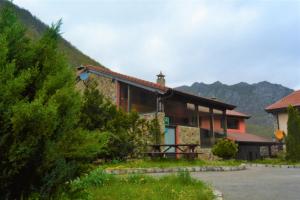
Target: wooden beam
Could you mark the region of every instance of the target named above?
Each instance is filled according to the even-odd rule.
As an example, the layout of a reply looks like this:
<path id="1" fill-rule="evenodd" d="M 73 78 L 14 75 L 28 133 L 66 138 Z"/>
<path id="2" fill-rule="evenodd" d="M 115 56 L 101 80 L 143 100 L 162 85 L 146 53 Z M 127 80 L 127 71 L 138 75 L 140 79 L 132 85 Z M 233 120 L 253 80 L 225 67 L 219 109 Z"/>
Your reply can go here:
<path id="1" fill-rule="evenodd" d="M 277 125 L 277 129 L 280 130 L 279 118 L 278 113 L 276 113 L 276 117 Z"/>
<path id="2" fill-rule="evenodd" d="M 223 130 L 224 128 L 224 134 L 226 138 L 227 136 L 227 119 L 226 110 L 223 110 L 222 112 L 223 124 L 224 122 L 223 126 L 224 124 Z"/>
<path id="3" fill-rule="evenodd" d="M 130 112 L 131 110 L 131 100 L 130 89 L 130 85 L 127 85 L 127 112 Z"/>
<path id="4" fill-rule="evenodd" d="M 199 105 L 195 104 L 195 110 L 197 118 L 197 127 L 200 128 L 199 117 L 199 113 L 198 106 Z"/>
<path id="5" fill-rule="evenodd" d="M 210 130 L 212 137 L 212 144 L 215 144 L 216 139 L 215 139 L 214 124 L 214 117 L 213 108 L 210 107 L 209 109 L 210 117 Z"/>
<path id="6" fill-rule="evenodd" d="M 156 99 L 157 103 L 156 101 L 156 108 L 157 106 L 156 111 L 159 112 L 164 112 L 163 104 L 162 101 L 161 96 L 157 95 Z"/>
<path id="7" fill-rule="evenodd" d="M 119 81 L 116 80 L 115 85 L 116 83 L 116 105 L 119 110 L 120 107 L 120 85 Z"/>

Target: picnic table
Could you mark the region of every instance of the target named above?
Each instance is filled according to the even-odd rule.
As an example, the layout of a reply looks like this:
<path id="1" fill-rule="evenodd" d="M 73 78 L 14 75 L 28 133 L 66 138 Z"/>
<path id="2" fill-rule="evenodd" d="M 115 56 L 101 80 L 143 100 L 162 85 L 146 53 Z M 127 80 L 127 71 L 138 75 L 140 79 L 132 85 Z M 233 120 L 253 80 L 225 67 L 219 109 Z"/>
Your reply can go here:
<path id="1" fill-rule="evenodd" d="M 198 144 L 154 144 L 148 146 L 152 147 L 152 151 L 146 153 L 151 157 L 166 157 L 171 156 L 184 155 L 186 158 L 191 159 L 195 159 L 199 153 L 195 152 L 196 147 L 201 146 Z M 176 151 L 169 151 L 173 148 Z"/>

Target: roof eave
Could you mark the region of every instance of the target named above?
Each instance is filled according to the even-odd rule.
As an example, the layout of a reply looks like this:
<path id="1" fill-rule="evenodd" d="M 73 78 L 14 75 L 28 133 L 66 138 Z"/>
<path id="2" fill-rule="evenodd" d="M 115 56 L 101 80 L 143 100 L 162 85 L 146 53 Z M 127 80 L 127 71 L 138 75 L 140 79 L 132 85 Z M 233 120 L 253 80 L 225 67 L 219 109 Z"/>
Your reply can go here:
<path id="1" fill-rule="evenodd" d="M 160 94 L 164 94 L 167 92 L 159 89 L 146 86 L 145 86 L 141 84 L 139 84 L 135 82 L 131 81 L 118 77 L 115 76 L 107 73 L 98 71 L 96 70 L 89 69 L 86 71 L 99 75 L 116 80 L 122 82 L 126 83 L 127 84 L 142 88 L 148 90 L 152 92 L 156 92 Z"/>
<path id="2" fill-rule="evenodd" d="M 199 99 L 199 101 L 203 101 L 209 104 L 213 104 L 216 107 L 224 109 L 232 110 L 237 107 L 234 105 L 229 104 L 218 101 L 216 101 L 212 99 L 207 98 L 199 96 L 185 92 L 174 89 L 170 89 L 174 92 L 181 95 L 186 96 L 190 96 L 188 97 Z"/>

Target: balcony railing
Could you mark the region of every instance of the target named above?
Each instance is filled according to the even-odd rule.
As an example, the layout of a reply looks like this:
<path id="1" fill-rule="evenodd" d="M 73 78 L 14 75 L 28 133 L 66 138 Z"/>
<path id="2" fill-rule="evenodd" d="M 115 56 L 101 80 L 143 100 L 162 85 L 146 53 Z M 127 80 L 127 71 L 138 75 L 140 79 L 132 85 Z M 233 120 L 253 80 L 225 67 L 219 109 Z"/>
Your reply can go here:
<path id="1" fill-rule="evenodd" d="M 201 128 L 200 131 L 200 143 L 202 148 L 211 148 L 214 144 L 214 140 L 213 135 L 210 130 Z M 218 132 L 214 132 L 215 138 L 217 140 L 225 137 L 225 134 L 223 133 Z"/>

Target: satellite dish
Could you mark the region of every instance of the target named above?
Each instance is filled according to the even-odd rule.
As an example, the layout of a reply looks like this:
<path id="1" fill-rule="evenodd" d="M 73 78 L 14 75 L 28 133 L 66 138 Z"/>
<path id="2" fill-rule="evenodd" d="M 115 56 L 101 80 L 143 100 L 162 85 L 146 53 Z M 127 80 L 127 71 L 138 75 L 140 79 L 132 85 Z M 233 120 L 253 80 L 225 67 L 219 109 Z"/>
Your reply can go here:
<path id="1" fill-rule="evenodd" d="M 79 75 L 80 79 L 84 81 L 88 79 L 89 75 L 89 74 L 90 73 L 84 72 Z"/>
<path id="2" fill-rule="evenodd" d="M 284 139 L 285 135 L 284 131 L 280 130 L 277 130 L 274 134 L 276 139 L 280 141 Z"/>

